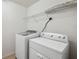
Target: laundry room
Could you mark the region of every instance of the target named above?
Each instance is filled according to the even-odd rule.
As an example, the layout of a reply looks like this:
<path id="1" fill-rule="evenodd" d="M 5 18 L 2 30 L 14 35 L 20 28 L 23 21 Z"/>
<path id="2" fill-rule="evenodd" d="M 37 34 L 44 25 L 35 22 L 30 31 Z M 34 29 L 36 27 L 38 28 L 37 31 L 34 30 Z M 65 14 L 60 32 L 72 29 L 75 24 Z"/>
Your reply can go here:
<path id="1" fill-rule="evenodd" d="M 77 0 L 2 0 L 2 59 L 77 59 Z"/>

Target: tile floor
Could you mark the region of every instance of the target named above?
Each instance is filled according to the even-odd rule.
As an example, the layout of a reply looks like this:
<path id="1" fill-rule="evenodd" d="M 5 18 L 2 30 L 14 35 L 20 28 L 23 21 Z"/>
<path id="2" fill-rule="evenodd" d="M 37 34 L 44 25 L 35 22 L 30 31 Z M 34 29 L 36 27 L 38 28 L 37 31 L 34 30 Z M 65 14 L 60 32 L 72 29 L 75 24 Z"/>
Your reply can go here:
<path id="1" fill-rule="evenodd" d="M 16 59 L 15 56 L 16 55 L 11 55 L 9 56 L 2 59 Z"/>

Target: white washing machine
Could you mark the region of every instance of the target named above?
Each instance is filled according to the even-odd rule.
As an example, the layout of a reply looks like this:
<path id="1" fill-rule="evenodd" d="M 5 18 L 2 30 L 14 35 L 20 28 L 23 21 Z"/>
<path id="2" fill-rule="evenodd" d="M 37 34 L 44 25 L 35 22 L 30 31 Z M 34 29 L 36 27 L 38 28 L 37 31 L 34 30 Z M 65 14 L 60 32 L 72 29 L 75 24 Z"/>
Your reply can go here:
<path id="1" fill-rule="evenodd" d="M 29 39 L 34 38 L 39 36 L 39 33 L 35 32 L 37 31 L 32 30 L 28 30 L 28 31 L 16 34 L 16 50 L 15 48 L 16 52 L 16 59 L 29 59 Z"/>
<path id="2" fill-rule="evenodd" d="M 67 36 L 65 35 L 54 33 L 43 33 L 45 32 L 41 33 L 40 37 L 41 36 L 42 37 L 33 38 L 35 39 L 30 39 L 29 44 L 29 59 L 68 59 L 69 52 L 68 54 L 69 50 L 69 45 Z"/>

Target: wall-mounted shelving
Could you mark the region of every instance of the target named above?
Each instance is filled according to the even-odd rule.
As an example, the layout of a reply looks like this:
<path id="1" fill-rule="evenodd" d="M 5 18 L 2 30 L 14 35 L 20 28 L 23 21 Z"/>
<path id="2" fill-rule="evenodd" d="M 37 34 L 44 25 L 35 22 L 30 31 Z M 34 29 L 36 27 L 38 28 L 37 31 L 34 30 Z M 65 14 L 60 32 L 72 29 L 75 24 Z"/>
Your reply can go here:
<path id="1" fill-rule="evenodd" d="M 22 18 L 24 19 L 24 20 L 32 18 L 37 17 L 40 15 L 45 14 L 45 12 L 43 12 L 30 16 Z"/>
<path id="2" fill-rule="evenodd" d="M 47 14 L 54 13 L 58 11 L 59 11 L 73 7 L 77 5 L 77 1 L 75 0 L 71 0 L 73 1 L 69 1 L 61 4 L 56 5 L 51 8 L 50 8 L 44 12 Z"/>
<path id="3" fill-rule="evenodd" d="M 60 4 L 58 4 L 48 9 L 43 12 L 30 16 L 26 17 L 23 18 L 25 19 L 29 19 L 30 18 L 39 16 L 41 14 L 47 13 L 45 14 L 55 13 L 59 11 L 61 11 L 65 9 L 71 8 L 77 5 L 77 1 L 75 0 L 71 0 Z"/>

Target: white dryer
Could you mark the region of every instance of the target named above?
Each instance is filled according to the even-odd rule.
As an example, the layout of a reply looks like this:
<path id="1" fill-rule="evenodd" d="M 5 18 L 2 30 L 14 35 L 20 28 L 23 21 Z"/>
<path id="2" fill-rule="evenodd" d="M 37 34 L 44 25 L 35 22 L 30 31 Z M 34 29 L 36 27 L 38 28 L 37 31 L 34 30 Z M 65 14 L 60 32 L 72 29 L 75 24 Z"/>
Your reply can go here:
<path id="1" fill-rule="evenodd" d="M 29 59 L 29 39 L 38 37 L 39 35 L 39 33 L 33 30 L 28 30 L 25 32 L 23 32 L 16 34 L 16 50 L 15 48 L 16 52 L 16 59 Z"/>
<path id="2" fill-rule="evenodd" d="M 41 33 L 40 37 L 32 39 L 30 39 L 29 44 L 29 59 L 68 59 L 68 58 L 69 52 L 68 54 L 69 50 L 69 45 L 67 36 L 65 35 L 54 33 L 43 33 L 45 32 Z"/>

